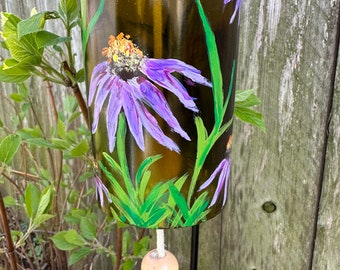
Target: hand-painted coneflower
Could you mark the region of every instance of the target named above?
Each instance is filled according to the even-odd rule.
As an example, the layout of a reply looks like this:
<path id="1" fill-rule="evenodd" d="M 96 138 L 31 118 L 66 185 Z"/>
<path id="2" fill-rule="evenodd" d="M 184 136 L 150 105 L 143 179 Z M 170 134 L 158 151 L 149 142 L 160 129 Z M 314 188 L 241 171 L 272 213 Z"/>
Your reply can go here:
<path id="1" fill-rule="evenodd" d="M 105 196 L 108 202 L 111 203 L 112 203 L 112 201 L 110 197 L 110 194 L 108 190 L 104 184 L 101 180 L 97 175 L 94 176 L 96 191 L 96 198 L 97 202 L 99 199 L 99 202 L 102 208 L 104 205 L 104 196 Z"/>
<path id="2" fill-rule="evenodd" d="M 109 47 L 104 48 L 102 52 L 103 56 L 107 57 L 107 61 L 102 62 L 95 67 L 92 74 L 89 92 L 88 104 L 90 105 L 94 102 L 94 106 L 92 132 L 96 133 L 100 113 L 103 109 L 104 103 L 107 99 L 107 110 L 106 121 L 109 144 L 109 151 L 112 152 L 115 146 L 118 117 L 119 113 L 123 111 L 127 120 L 129 129 L 140 149 L 144 151 L 144 142 L 143 127 L 159 143 L 173 151 L 179 152 L 180 150 L 174 141 L 164 134 L 156 119 L 149 110 L 149 108 L 165 120 L 173 132 L 175 132 L 185 139 L 190 140 L 189 136 L 181 127 L 179 123 L 171 111 L 168 103 L 159 87 L 172 92 L 186 108 L 194 112 L 198 111 L 193 99 L 188 93 L 186 89 L 181 82 L 171 74 L 175 72 L 180 74 L 191 80 L 192 82 L 211 87 L 211 83 L 206 78 L 202 76 L 200 70 L 177 59 L 159 59 L 149 58 L 144 55 L 140 49 L 130 40 L 130 36 L 121 33 L 116 37 L 111 35 L 108 43 Z"/>
<path id="3" fill-rule="evenodd" d="M 220 163 L 208 179 L 199 187 L 198 191 L 202 191 L 202 190 L 207 188 L 214 180 L 219 174 L 219 176 L 217 186 L 216 191 L 215 189 L 214 195 L 210 203 L 209 207 L 212 207 L 216 202 L 222 191 L 223 188 L 224 190 L 223 201 L 223 207 L 225 204 L 227 199 L 228 187 L 228 182 L 230 174 L 230 156 L 231 148 L 232 136 L 230 136 L 228 142 L 226 146 L 226 152 L 225 157 Z"/>
<path id="4" fill-rule="evenodd" d="M 230 24 L 231 22 L 232 24 L 235 19 L 237 13 L 240 9 L 242 1 L 243 0 L 235 0 L 236 2 L 235 10 L 234 11 L 232 16 L 230 20 Z M 231 2 L 232 1 L 234 0 L 224 0 L 224 5 L 225 5 Z"/>

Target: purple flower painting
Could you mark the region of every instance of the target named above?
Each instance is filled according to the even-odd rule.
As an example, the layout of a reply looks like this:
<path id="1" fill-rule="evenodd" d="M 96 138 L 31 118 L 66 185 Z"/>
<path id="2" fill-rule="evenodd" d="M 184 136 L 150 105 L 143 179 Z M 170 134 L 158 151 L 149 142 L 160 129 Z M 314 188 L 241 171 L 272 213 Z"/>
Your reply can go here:
<path id="1" fill-rule="evenodd" d="M 206 78 L 202 76 L 200 70 L 177 59 L 159 59 L 149 58 L 143 55 L 142 51 L 138 49 L 134 43 L 130 40 L 130 36 L 120 33 L 117 37 L 111 36 L 107 47 L 103 49 L 102 54 L 107 57 L 107 61 L 102 62 L 95 67 L 93 71 L 89 91 L 88 105 L 94 104 L 92 131 L 94 134 L 97 129 L 100 114 L 104 107 L 106 108 L 106 123 L 108 135 L 109 147 L 109 151 L 112 152 L 115 146 L 118 117 L 119 113 L 123 111 L 127 120 L 128 127 L 136 142 L 139 148 L 144 151 L 144 137 L 143 128 L 159 143 L 164 146 L 173 151 L 180 152 L 179 148 L 173 140 L 166 135 L 160 127 L 155 117 L 150 111 L 150 109 L 163 119 L 169 126 L 173 132 L 177 133 L 186 140 L 190 140 L 189 136 L 182 128 L 176 118 L 173 114 L 167 101 L 160 88 L 172 92 L 185 107 L 194 112 L 198 112 L 194 100 L 188 93 L 186 89 L 181 82 L 171 74 L 175 72 L 182 75 L 191 80 L 191 82 L 211 87 L 211 83 Z M 104 106 L 105 101 L 108 103 Z"/>
<path id="2" fill-rule="evenodd" d="M 103 207 L 104 205 L 104 196 L 105 196 L 108 202 L 111 203 L 112 203 L 112 201 L 110 197 L 110 194 L 108 190 L 104 184 L 101 180 L 97 175 L 94 176 L 96 191 L 96 200 L 100 202 L 100 206 Z"/>
<path id="3" fill-rule="evenodd" d="M 228 142 L 226 146 L 226 155 L 225 157 L 220 163 L 208 179 L 200 186 L 198 191 L 202 191 L 202 190 L 207 188 L 217 177 L 219 174 L 217 186 L 212 199 L 210 203 L 209 207 L 212 207 L 217 201 L 217 200 L 221 194 L 221 193 L 223 189 L 223 201 L 222 206 L 224 206 L 227 200 L 228 182 L 230 174 L 230 154 L 231 148 L 232 136 L 230 136 Z"/>
<path id="4" fill-rule="evenodd" d="M 225 204 L 227 199 L 228 181 L 230 173 L 230 159 L 225 157 L 211 175 L 200 187 L 198 191 L 200 191 L 208 187 L 218 175 L 219 173 L 218 183 L 213 197 L 210 203 L 209 207 L 213 206 L 216 202 L 222 191 L 222 189 L 224 193 L 223 198 L 223 207 Z"/>
<path id="5" fill-rule="evenodd" d="M 236 4 L 234 12 L 230 20 L 230 23 L 233 23 L 234 19 L 235 20 L 237 12 L 239 11 L 242 3 L 242 0 L 236 0 Z M 225 5 L 231 2 L 232 1 L 234 0 L 224 0 L 224 5 Z"/>

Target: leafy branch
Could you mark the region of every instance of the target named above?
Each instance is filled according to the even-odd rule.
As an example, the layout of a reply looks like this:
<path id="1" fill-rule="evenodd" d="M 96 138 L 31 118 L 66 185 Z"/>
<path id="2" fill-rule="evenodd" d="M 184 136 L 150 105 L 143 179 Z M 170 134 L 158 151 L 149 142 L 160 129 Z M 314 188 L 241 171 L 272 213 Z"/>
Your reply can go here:
<path id="1" fill-rule="evenodd" d="M 74 53 L 71 46 L 72 36 L 72 29 L 79 25 L 79 15 L 80 11 L 76 0 L 60 0 L 58 7 L 58 11 L 46 11 L 37 13 L 26 19 L 22 19 L 10 13 L 2 12 L 2 32 L 0 33 L 2 40 L 2 46 L 9 51 L 11 58 L 5 59 L 0 67 L 0 81 L 4 82 L 19 83 L 25 81 L 33 75 L 40 77 L 44 80 L 52 82 L 72 88 L 84 117 L 86 123 L 89 128 L 89 123 L 87 107 L 78 84 L 84 81 L 84 69 L 76 71 L 75 66 Z M 45 30 L 45 23 L 49 20 L 60 20 L 65 28 L 66 36 L 60 36 L 56 34 Z M 46 55 L 45 51 L 49 51 L 52 49 L 59 56 L 53 60 L 57 63 L 51 62 L 50 54 Z M 54 67 L 54 64 L 58 65 L 58 69 Z"/>

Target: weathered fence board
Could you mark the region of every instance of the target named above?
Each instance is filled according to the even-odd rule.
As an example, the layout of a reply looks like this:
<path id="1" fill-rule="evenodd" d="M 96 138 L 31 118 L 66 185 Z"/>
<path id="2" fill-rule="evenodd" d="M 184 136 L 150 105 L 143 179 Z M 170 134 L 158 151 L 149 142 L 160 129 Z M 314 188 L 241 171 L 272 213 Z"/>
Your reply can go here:
<path id="1" fill-rule="evenodd" d="M 316 247 L 314 253 L 314 269 L 340 269 L 340 216 L 339 212 L 340 208 L 340 127 L 340 59 L 338 58 L 334 89 L 334 94 L 331 114 L 330 115 L 330 123 L 328 131 L 328 136 L 325 169 L 323 181 L 317 229 Z"/>
<path id="2" fill-rule="evenodd" d="M 337 213 L 340 205 L 338 197 L 339 181 L 339 119 L 337 115 L 339 104 L 339 94 L 333 94 L 332 80 L 337 41 L 339 1 L 263 1 L 244 1 L 242 10 L 238 78 L 238 89 L 255 88 L 263 103 L 260 109 L 263 113 L 267 124 L 267 134 L 236 122 L 234 133 L 235 137 L 232 156 L 233 170 L 228 205 L 222 216 L 201 226 L 200 253 L 200 262 L 198 269 L 233 269 L 339 269 L 339 218 Z M 329 107 L 333 97 L 334 99 L 331 134 L 327 142 L 327 130 Z M 320 195 L 322 186 L 321 208 L 318 234 L 317 249 L 313 252 Z M 172 246 L 181 240 L 182 233 L 170 233 Z M 328 150 L 325 177 L 323 177 L 326 145 Z M 316 258 L 313 268 L 312 263 L 314 252 Z M 187 244 L 183 250 L 188 257 Z M 185 239 L 189 238 L 189 232 L 185 232 Z"/>

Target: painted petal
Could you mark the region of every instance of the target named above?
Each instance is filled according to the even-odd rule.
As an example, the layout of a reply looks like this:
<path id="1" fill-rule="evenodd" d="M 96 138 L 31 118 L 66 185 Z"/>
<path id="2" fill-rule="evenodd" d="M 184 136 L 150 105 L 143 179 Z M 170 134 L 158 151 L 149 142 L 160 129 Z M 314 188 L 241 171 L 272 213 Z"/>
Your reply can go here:
<path id="1" fill-rule="evenodd" d="M 93 177 L 95 178 L 96 194 L 96 200 L 100 199 L 99 200 L 100 204 L 103 208 L 104 204 L 104 194 L 109 202 L 112 203 L 109 192 L 105 185 L 102 183 L 101 179 L 97 176 Z"/>
<path id="2" fill-rule="evenodd" d="M 176 144 L 170 138 L 165 135 L 159 126 L 157 120 L 152 116 L 150 112 L 147 111 L 143 104 L 137 103 L 136 102 L 136 107 L 138 111 L 138 115 L 139 115 L 144 127 L 149 133 L 157 142 L 173 151 L 180 152 L 180 150 Z"/>
<path id="3" fill-rule="evenodd" d="M 139 94 L 139 97 L 156 112 L 159 116 L 163 118 L 173 130 L 184 138 L 190 141 L 190 137 L 188 135 L 181 127 L 179 123 L 172 113 L 165 98 L 163 94 L 160 90 L 147 80 L 140 78 L 141 81 L 140 86 L 140 91 L 134 93 Z"/>
<path id="4" fill-rule="evenodd" d="M 129 128 L 137 144 L 143 152 L 145 148 L 144 143 L 144 137 L 143 132 L 142 123 L 140 119 L 140 113 L 137 108 L 138 100 L 134 99 L 130 92 L 134 92 L 134 87 L 127 82 L 125 82 L 124 81 L 122 94 L 123 98 L 123 105 L 124 111 L 127 121 Z"/>
<path id="5" fill-rule="evenodd" d="M 102 111 L 103 105 L 106 99 L 109 94 L 115 91 L 113 88 L 114 82 L 115 84 L 116 77 L 114 77 L 110 74 L 106 74 L 101 80 L 98 85 L 96 99 L 94 103 L 93 121 L 92 126 L 92 133 L 96 132 L 99 119 L 100 112 Z"/>
<path id="6" fill-rule="evenodd" d="M 216 190 L 212 199 L 211 204 L 210 202 L 210 207 L 215 204 L 217 200 L 220 195 L 223 188 L 224 187 L 227 185 L 229 176 L 230 168 L 229 160 L 225 159 L 221 162 L 222 168 L 219 178 Z M 223 205 L 225 204 L 227 192 L 224 193 Z"/>
<path id="7" fill-rule="evenodd" d="M 89 89 L 88 102 L 88 106 L 90 106 L 92 102 L 96 92 L 98 83 L 107 72 L 106 73 L 107 67 L 107 63 L 105 62 L 101 62 L 103 63 L 98 64 L 93 70 L 91 78 L 91 81 Z"/>
<path id="8" fill-rule="evenodd" d="M 241 8 L 242 0 L 236 0 L 235 10 L 234 11 L 231 18 L 229 23 L 231 24 L 235 20 L 237 13 L 240 9 Z M 224 0 L 224 5 L 225 5 L 231 2 L 233 0 Z"/>
<path id="9" fill-rule="evenodd" d="M 109 145 L 109 151 L 112 152 L 115 146 L 116 136 L 117 127 L 118 121 L 118 116 L 122 106 L 121 89 L 121 85 L 118 79 L 117 78 L 114 91 L 112 91 L 109 100 L 107 108 L 107 113 L 106 117 L 107 129 Z"/>
<path id="10" fill-rule="evenodd" d="M 214 171 L 208 179 L 202 184 L 198 190 L 199 191 L 200 191 L 208 187 L 213 181 L 216 177 L 219 172 L 223 169 L 225 159 L 224 158 Z"/>
<path id="11" fill-rule="evenodd" d="M 166 89 L 175 94 L 183 105 L 187 108 L 195 112 L 198 112 L 198 110 L 195 103 L 194 104 L 193 98 L 188 95 L 187 91 L 181 83 L 175 78 L 166 72 L 162 70 L 148 70 L 146 74 L 149 78 L 150 79 L 159 85 Z"/>
<path id="12" fill-rule="evenodd" d="M 229 180 L 230 172 L 230 164 L 229 164 L 227 173 L 226 174 L 226 178 L 224 186 L 224 192 L 223 207 L 225 204 L 227 199 L 228 191 Z"/>
<path id="13" fill-rule="evenodd" d="M 208 87 L 212 87 L 212 84 L 205 77 L 201 75 L 201 71 L 198 69 L 180 60 L 176 59 L 154 59 L 150 58 L 152 59 L 147 59 L 145 64 L 151 69 L 156 69 L 154 70 L 160 69 L 165 71 L 168 73 L 177 72 L 185 76 L 194 82 Z"/>

